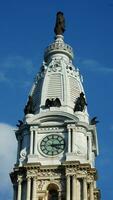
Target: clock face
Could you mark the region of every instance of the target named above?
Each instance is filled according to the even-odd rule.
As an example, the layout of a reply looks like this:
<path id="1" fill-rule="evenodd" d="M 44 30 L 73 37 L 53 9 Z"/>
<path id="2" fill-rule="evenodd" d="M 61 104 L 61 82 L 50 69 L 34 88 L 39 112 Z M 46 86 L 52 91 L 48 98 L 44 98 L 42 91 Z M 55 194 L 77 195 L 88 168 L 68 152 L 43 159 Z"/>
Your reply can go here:
<path id="1" fill-rule="evenodd" d="M 46 155 L 50 156 L 54 156 L 59 154 L 63 151 L 65 147 L 65 142 L 64 140 L 61 136 L 54 134 L 46 136 L 42 141 L 41 140 L 40 147 L 41 151 Z"/>

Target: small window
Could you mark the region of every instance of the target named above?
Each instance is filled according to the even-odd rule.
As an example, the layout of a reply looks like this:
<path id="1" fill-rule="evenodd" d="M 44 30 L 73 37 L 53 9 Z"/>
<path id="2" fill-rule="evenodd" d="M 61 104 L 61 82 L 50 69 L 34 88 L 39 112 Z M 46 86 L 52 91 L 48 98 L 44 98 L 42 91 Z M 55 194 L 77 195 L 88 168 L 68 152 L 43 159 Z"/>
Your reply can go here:
<path id="1" fill-rule="evenodd" d="M 38 200 L 43 200 L 43 197 L 39 197 Z"/>

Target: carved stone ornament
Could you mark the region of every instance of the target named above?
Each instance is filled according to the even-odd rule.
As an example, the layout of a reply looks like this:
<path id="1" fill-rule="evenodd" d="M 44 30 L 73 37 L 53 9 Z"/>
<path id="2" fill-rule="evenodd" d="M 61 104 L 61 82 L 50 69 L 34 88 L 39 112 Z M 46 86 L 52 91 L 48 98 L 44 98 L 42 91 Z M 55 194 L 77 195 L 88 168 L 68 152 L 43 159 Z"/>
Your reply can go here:
<path id="1" fill-rule="evenodd" d="M 26 147 L 20 151 L 20 160 L 19 158 L 20 163 L 18 164 L 22 165 L 23 161 L 25 161 L 27 154 L 27 152 Z"/>
<path id="2" fill-rule="evenodd" d="M 59 175 L 57 174 L 59 173 L 50 171 L 48 172 L 38 172 L 38 176 L 41 177 L 54 177 Z"/>
<path id="3" fill-rule="evenodd" d="M 37 176 L 38 172 L 38 170 L 33 170 L 35 169 L 31 170 L 33 169 L 27 171 L 27 175 L 31 177 Z"/>
<path id="4" fill-rule="evenodd" d="M 45 183 L 45 181 L 41 180 L 40 179 L 37 183 L 38 190 L 42 190 Z"/>
<path id="5" fill-rule="evenodd" d="M 87 176 L 88 182 L 93 182 L 94 180 L 94 176 L 92 175 L 87 174 L 89 175 Z"/>
<path id="6" fill-rule="evenodd" d="M 82 175 L 82 177 L 85 176 L 86 178 L 87 174 L 87 171 L 85 170 L 81 170 L 83 171 L 78 171 L 77 174 L 77 176 L 81 177 Z"/>
<path id="7" fill-rule="evenodd" d="M 61 72 L 62 70 L 62 65 L 61 60 L 52 60 L 48 68 L 48 72 Z"/>
<path id="8" fill-rule="evenodd" d="M 78 171 L 77 170 L 74 166 L 74 168 L 67 168 L 66 170 L 66 174 L 74 174 Z"/>

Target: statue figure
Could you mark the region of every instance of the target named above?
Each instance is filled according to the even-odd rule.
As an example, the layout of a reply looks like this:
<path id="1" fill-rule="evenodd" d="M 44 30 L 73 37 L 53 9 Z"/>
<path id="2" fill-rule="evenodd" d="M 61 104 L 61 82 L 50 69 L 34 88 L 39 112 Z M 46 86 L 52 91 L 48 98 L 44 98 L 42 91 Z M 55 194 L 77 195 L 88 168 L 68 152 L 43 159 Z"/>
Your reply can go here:
<path id="1" fill-rule="evenodd" d="M 33 101 L 31 96 L 30 95 L 27 103 L 27 104 L 24 109 L 25 116 L 27 114 L 33 114 L 34 113 L 33 106 Z"/>
<path id="2" fill-rule="evenodd" d="M 41 72 L 44 72 L 47 68 L 46 64 L 43 60 L 43 63 L 41 67 Z"/>
<path id="3" fill-rule="evenodd" d="M 46 99 L 45 106 L 45 108 L 50 108 L 52 106 L 53 98 L 52 100 L 48 99 Z"/>
<path id="4" fill-rule="evenodd" d="M 53 106 L 58 107 L 60 107 L 61 106 L 61 102 L 60 102 L 59 98 L 56 98 L 53 103 Z"/>
<path id="5" fill-rule="evenodd" d="M 62 35 L 64 33 L 65 29 L 65 21 L 63 13 L 59 11 L 56 16 L 56 24 L 54 30 L 55 34 L 58 35 Z"/>
<path id="6" fill-rule="evenodd" d="M 23 125 L 23 121 L 19 120 L 18 121 L 19 124 L 17 124 L 15 125 L 19 128 Z"/>
<path id="7" fill-rule="evenodd" d="M 81 111 L 83 111 L 85 106 L 87 106 L 86 100 L 85 99 L 84 94 L 85 93 L 81 92 L 79 97 L 77 99 L 75 103 L 74 112 L 79 111 L 83 112 Z"/>
<path id="8" fill-rule="evenodd" d="M 91 125 L 95 125 L 100 122 L 97 120 L 97 117 L 93 117 L 90 122 Z"/>
<path id="9" fill-rule="evenodd" d="M 60 107 L 61 106 L 61 102 L 60 102 L 59 98 L 54 99 L 54 98 L 50 99 L 46 99 L 45 106 L 45 108 L 56 107 Z"/>

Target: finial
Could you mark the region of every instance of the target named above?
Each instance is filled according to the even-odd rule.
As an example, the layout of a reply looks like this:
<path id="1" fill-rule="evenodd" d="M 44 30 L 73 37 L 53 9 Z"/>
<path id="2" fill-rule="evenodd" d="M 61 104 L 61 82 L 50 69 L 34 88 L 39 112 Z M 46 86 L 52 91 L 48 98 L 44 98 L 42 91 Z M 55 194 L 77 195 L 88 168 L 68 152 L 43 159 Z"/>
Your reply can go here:
<path id="1" fill-rule="evenodd" d="M 56 35 L 63 35 L 63 34 L 65 30 L 65 19 L 63 13 L 64 12 L 59 11 L 58 13 L 57 11 L 56 18 L 56 22 L 55 26 L 54 31 Z"/>

